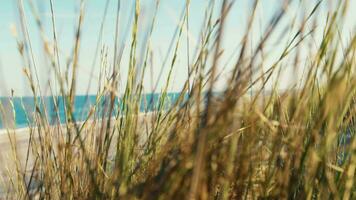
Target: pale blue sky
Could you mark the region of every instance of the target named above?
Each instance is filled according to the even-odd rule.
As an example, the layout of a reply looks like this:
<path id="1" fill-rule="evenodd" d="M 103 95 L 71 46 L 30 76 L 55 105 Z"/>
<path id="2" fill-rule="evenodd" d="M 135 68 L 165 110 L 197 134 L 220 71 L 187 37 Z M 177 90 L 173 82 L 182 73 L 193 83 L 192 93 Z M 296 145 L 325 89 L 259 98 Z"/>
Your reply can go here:
<path id="1" fill-rule="evenodd" d="M 16 45 L 16 41 L 9 30 L 12 25 L 18 26 L 18 14 L 16 0 L 1 0 L 0 9 L 0 96 L 10 95 L 10 89 L 14 89 L 17 96 L 32 95 L 22 72 L 22 63 Z M 90 78 L 90 70 L 106 0 L 86 0 L 85 15 L 83 27 L 79 63 L 79 75 L 78 94 L 86 93 L 88 82 L 91 78 L 94 83 L 89 93 L 95 93 L 97 85 L 95 83 L 98 79 L 98 70 L 95 70 L 94 76 Z M 155 55 L 154 80 L 158 76 L 161 66 L 179 19 L 180 14 L 185 4 L 185 0 L 162 0 L 159 8 L 156 27 L 153 33 L 152 46 Z M 58 34 L 61 62 L 63 66 L 66 59 L 69 55 L 73 46 L 74 33 L 79 7 L 79 0 L 53 0 L 56 19 L 56 27 Z M 246 26 L 246 21 L 251 9 L 250 0 L 236 0 L 227 21 L 226 35 L 224 44 L 225 54 L 225 59 L 235 52 L 240 43 L 241 37 Z M 34 50 L 36 64 L 38 65 L 41 88 L 45 88 L 49 77 L 50 68 L 45 62 L 41 51 L 38 31 L 27 3 L 24 3 L 26 15 L 28 19 L 29 32 Z M 191 58 L 194 52 L 194 41 L 198 39 L 201 25 L 204 18 L 204 12 L 209 0 L 191 0 L 190 13 L 190 30 L 189 35 L 191 43 Z M 272 15 L 281 5 L 282 0 L 261 0 L 257 15 L 258 19 L 255 24 L 254 35 L 256 41 Z M 186 47 L 184 41 L 180 48 L 177 64 L 174 73 L 174 80 L 169 91 L 179 91 L 186 77 L 187 72 Z M 113 47 L 116 6 L 115 5 L 116 0 L 111 0 L 104 31 L 103 44 L 109 48 L 109 56 Z M 133 0 L 123 0 L 122 4 L 121 23 L 120 31 L 121 39 L 126 45 L 130 45 L 130 37 L 125 38 L 124 34 L 131 19 Z M 49 1 L 32 0 L 37 3 L 38 9 L 43 20 L 48 38 L 52 38 L 50 18 Z M 142 14 L 140 27 L 146 27 L 150 22 L 154 8 L 154 0 L 142 0 Z M 355 26 L 355 13 L 350 11 L 345 33 L 353 31 Z M 121 81 L 125 83 L 125 76 L 127 72 L 127 52 L 124 52 Z M 317 1 L 313 0 L 303 0 L 303 10 L 307 13 Z M 292 19 L 297 10 L 300 1 L 295 1 L 289 14 Z M 152 79 L 146 78 L 144 83 L 147 90 L 149 91 Z M 164 65 L 163 79 L 159 87 L 163 86 L 168 67 Z M 356 0 L 350 0 L 350 10 L 356 10 Z M 279 49 L 277 44 L 271 44 L 277 53 Z M 275 42 L 284 43 L 276 38 Z M 184 34 L 185 41 L 188 34 Z M 327 10 L 324 5 L 323 12 Z M 140 34 L 146 32 L 141 30 Z"/>

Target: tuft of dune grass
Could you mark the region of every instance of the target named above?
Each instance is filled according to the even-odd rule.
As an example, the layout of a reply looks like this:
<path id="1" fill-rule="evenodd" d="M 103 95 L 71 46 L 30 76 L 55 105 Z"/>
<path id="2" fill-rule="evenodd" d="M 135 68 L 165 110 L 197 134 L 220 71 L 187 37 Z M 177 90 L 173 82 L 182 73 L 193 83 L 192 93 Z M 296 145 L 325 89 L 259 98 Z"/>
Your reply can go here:
<path id="1" fill-rule="evenodd" d="M 8 198 L 27 199 L 255 199 L 355 199 L 356 142 L 355 137 L 355 93 L 356 87 L 355 66 L 356 34 L 351 35 L 351 40 L 344 42 L 338 32 L 338 27 L 344 20 L 348 4 L 346 0 L 337 7 L 331 10 L 323 31 L 322 38 L 314 52 L 307 47 L 316 44 L 314 38 L 319 37 L 314 28 L 307 29 L 307 25 L 318 23 L 318 11 L 323 1 L 316 2 L 310 13 L 305 13 L 296 31 L 287 29 L 291 38 L 279 56 L 268 66 L 263 58 L 268 50 L 267 45 L 284 25 L 291 1 L 285 1 L 275 12 L 255 48 L 250 48 L 259 0 L 253 1 L 239 52 L 232 59 L 234 66 L 225 80 L 219 71 L 225 61 L 224 56 L 223 41 L 228 24 L 225 20 L 233 7 L 234 0 L 210 1 L 205 11 L 205 17 L 195 58 L 187 50 L 188 74 L 177 99 L 172 102 L 169 92 L 181 47 L 186 42 L 188 50 L 190 44 L 184 33 L 189 32 L 190 4 L 188 0 L 181 15 L 169 50 L 172 57 L 165 62 L 169 68 L 169 73 L 164 81 L 165 85 L 161 91 L 151 90 L 160 94 L 152 113 L 140 113 L 141 104 L 144 100 L 144 93 L 148 88 L 142 83 L 150 68 L 153 50 L 150 41 L 156 27 L 156 17 L 161 2 L 156 0 L 155 13 L 148 31 L 146 49 L 138 50 L 139 30 L 141 10 L 140 1 L 136 0 L 131 29 L 131 38 L 129 47 L 120 46 L 119 31 L 121 1 L 116 2 L 117 15 L 115 20 L 114 57 L 111 62 L 107 50 L 100 45 L 106 14 L 103 15 L 95 58 L 100 60 L 100 84 L 97 89 L 96 102 L 91 108 L 83 123 L 75 120 L 74 107 L 77 81 L 81 36 L 86 33 L 82 31 L 82 23 L 85 18 L 85 0 L 80 1 L 81 9 L 78 15 L 77 29 L 71 57 L 72 62 L 66 69 L 70 74 L 61 71 L 60 54 L 55 22 L 56 16 L 52 0 L 50 0 L 51 11 L 52 35 L 46 36 L 41 20 L 34 6 L 31 11 L 37 22 L 44 48 L 44 53 L 50 64 L 59 88 L 59 93 L 65 104 L 65 124 L 50 125 L 44 101 L 34 98 L 34 125 L 29 124 L 29 136 L 24 160 L 18 156 L 15 127 L 7 126 L 7 133 L 10 139 L 12 153 L 9 160 L 14 161 L 14 167 L 9 168 L 3 179 L 6 190 L 2 195 Z M 24 64 L 24 72 L 34 96 L 44 98 L 38 79 L 37 65 L 33 57 L 26 16 L 23 7 L 23 1 L 18 1 L 21 36 L 17 36 L 19 51 Z M 281 69 L 288 63 L 305 69 L 299 82 L 282 91 L 278 87 L 282 80 Z M 128 74 L 120 72 L 123 47 L 129 51 Z M 0 105 L 3 121 L 11 118 L 4 106 Z M 119 83 L 122 76 L 128 77 L 124 90 L 120 91 Z M 221 80 L 226 82 L 222 91 L 215 91 L 215 86 Z M 309 53 L 305 62 L 298 60 L 305 52 Z M 58 101 L 55 99 L 55 109 L 58 114 Z M 142 58 L 138 56 L 138 51 L 146 53 Z"/>

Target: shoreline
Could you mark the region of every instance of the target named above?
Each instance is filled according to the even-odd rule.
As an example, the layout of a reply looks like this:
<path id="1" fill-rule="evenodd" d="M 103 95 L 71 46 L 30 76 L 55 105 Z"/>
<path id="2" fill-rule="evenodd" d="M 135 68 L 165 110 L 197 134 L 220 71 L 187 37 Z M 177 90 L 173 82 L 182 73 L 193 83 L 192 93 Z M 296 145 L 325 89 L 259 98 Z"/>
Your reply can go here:
<path id="1" fill-rule="evenodd" d="M 21 127 L 17 128 L 11 128 L 5 129 L 7 128 L 1 128 L 0 131 L 0 136 L 11 134 L 15 133 L 16 135 L 18 134 L 25 133 L 23 132 L 28 133 L 31 128 L 35 129 L 38 127 Z M 154 112 L 152 111 L 148 112 L 142 112 L 138 114 L 138 117 L 143 117 L 147 116 L 151 117 L 152 116 Z M 91 119 L 87 121 L 87 123 L 91 123 L 95 120 L 93 119 Z M 86 121 L 78 121 L 77 124 L 81 124 L 85 122 Z M 56 125 L 50 125 L 50 127 L 54 127 L 59 125 L 58 124 Z M 64 126 L 66 124 L 64 123 L 62 124 L 60 124 L 60 126 Z M 96 121 L 100 121 L 103 119 L 96 119 Z M 1 142 L 1 137 L 0 139 L 0 144 Z M 114 120 L 113 118 L 112 120 Z"/>

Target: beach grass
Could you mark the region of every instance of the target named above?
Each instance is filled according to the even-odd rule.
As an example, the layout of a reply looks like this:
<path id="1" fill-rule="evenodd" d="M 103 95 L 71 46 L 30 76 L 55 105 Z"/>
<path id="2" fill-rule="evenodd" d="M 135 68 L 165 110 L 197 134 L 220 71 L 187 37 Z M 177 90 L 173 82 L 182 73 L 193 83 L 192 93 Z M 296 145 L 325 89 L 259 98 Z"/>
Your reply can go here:
<path id="1" fill-rule="evenodd" d="M 226 19 L 235 1 L 226 0 L 218 1 L 211 0 L 205 11 L 205 18 L 195 55 L 187 54 L 188 68 L 186 80 L 175 103 L 171 103 L 168 95 L 181 46 L 188 42 L 190 1 L 187 1 L 176 28 L 165 67 L 169 67 L 169 72 L 162 80 L 166 85 L 158 91 L 143 84 L 150 71 L 153 48 L 149 43 L 156 27 L 156 17 L 152 18 L 148 32 L 146 50 L 138 50 L 140 15 L 140 1 L 136 0 L 131 29 L 130 45 L 125 47 L 119 42 L 120 5 L 121 1 L 117 1 L 116 31 L 114 39 L 113 58 L 109 57 L 101 43 L 105 18 L 104 13 L 98 40 L 96 54 L 100 67 L 95 60 L 92 67 L 102 68 L 95 104 L 82 123 L 75 120 L 74 109 L 78 72 L 81 38 L 84 33 L 81 26 L 85 17 L 85 1 L 81 1 L 73 50 L 69 64 L 60 63 L 60 53 L 55 22 L 57 17 L 51 0 L 51 35 L 47 35 L 35 7 L 31 11 L 36 21 L 43 43 L 45 56 L 49 61 L 59 92 L 53 92 L 54 103 L 58 94 L 65 103 L 65 123 L 50 124 L 44 108 L 44 95 L 39 83 L 37 69 L 22 0 L 17 2 L 20 21 L 19 34 L 15 34 L 24 66 L 23 70 L 35 98 L 34 124 L 29 124 L 26 152 L 22 159 L 18 156 L 15 127 L 11 121 L 6 106 L 0 105 L 1 121 L 9 121 L 6 131 L 11 144 L 12 154 L 8 157 L 14 163 L 3 178 L 4 197 L 22 199 L 252 199 L 356 199 L 355 177 L 356 163 L 355 117 L 356 63 L 356 34 L 352 34 L 349 40 L 344 41 L 339 32 L 349 6 L 346 0 L 336 7 L 320 8 L 326 1 L 317 1 L 309 13 L 298 12 L 301 17 L 295 30 L 290 27 L 296 23 L 287 16 L 292 1 L 286 1 L 277 9 L 257 43 L 250 47 L 259 0 L 251 2 L 251 9 L 237 55 L 232 58 L 233 66 L 227 79 L 220 76 L 219 69 L 223 68 L 224 38 L 228 29 Z M 267 47 L 283 27 L 287 30 L 281 34 L 290 38 L 279 56 L 268 62 L 264 58 L 278 51 Z M 147 114 L 139 110 L 146 91 L 161 93 L 155 109 Z M 295 70 L 288 74 L 292 78 L 298 70 L 303 69 L 303 75 L 283 91 L 278 86 L 283 80 L 281 69 L 291 65 Z M 320 27 L 317 11 L 321 9 L 330 9 L 321 34 L 315 30 Z M 129 52 L 128 66 L 121 65 L 123 47 Z M 224 81 L 226 87 L 218 91 L 214 88 L 219 81 Z M 128 77 L 124 87 L 118 87 L 122 76 Z M 157 1 L 154 7 L 157 14 L 161 1 Z M 119 70 L 124 67 L 129 70 L 125 75 Z M 138 57 L 138 51 L 145 52 L 144 56 Z M 120 103 L 119 109 L 114 108 Z"/>

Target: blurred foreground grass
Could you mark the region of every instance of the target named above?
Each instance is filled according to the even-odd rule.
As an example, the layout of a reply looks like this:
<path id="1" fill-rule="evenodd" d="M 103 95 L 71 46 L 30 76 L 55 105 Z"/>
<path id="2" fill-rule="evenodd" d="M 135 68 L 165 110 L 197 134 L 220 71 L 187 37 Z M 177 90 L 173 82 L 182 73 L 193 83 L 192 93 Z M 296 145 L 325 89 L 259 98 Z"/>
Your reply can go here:
<path id="1" fill-rule="evenodd" d="M 142 62 L 137 60 L 137 32 L 139 28 L 140 2 L 136 0 L 129 50 L 128 74 L 120 74 L 121 48 L 118 41 L 118 28 L 116 32 L 113 62 L 109 61 L 104 48 L 97 47 L 103 53 L 99 57 L 102 69 L 97 95 L 97 105 L 93 106 L 84 123 L 77 123 L 73 113 L 78 73 L 78 60 L 82 30 L 85 1 L 82 1 L 77 26 L 77 32 L 70 64 L 66 67 L 70 74 L 61 72 L 53 6 L 51 1 L 52 20 L 51 35 L 46 37 L 44 29 L 35 9 L 31 10 L 42 36 L 45 55 L 50 61 L 61 95 L 66 103 L 66 124 L 51 126 L 43 113 L 41 101 L 36 101 L 35 126 L 29 127 L 28 151 L 24 159 L 20 160 L 16 154 L 15 130 L 8 128 L 15 167 L 10 168 L 4 178 L 5 197 L 24 199 L 32 198 L 47 199 L 352 199 L 356 198 L 355 189 L 356 149 L 355 130 L 355 93 L 356 87 L 355 66 L 356 34 L 352 34 L 349 40 L 345 42 L 339 32 L 349 5 L 347 0 L 330 9 L 321 35 L 314 30 L 320 26 L 317 13 L 322 4 L 329 4 L 325 1 L 316 2 L 311 12 L 300 14 L 298 28 L 293 31 L 290 25 L 296 21 L 286 22 L 290 1 L 285 1 L 276 11 L 255 47 L 251 47 L 252 30 L 259 1 L 253 1 L 245 32 L 237 56 L 233 57 L 233 68 L 225 80 L 218 71 L 226 61 L 222 59 L 224 36 L 227 29 L 225 21 L 234 1 L 216 1 L 212 0 L 206 10 L 196 55 L 188 67 L 189 72 L 177 102 L 169 108 L 165 106 L 180 47 L 185 42 L 183 33 L 189 31 L 189 5 L 187 0 L 170 49 L 173 56 L 167 63 L 170 69 L 160 96 L 155 111 L 148 114 L 140 114 L 141 97 L 148 87 L 142 84 L 154 50 L 148 44 Z M 18 5 L 23 37 L 17 37 L 19 50 L 25 64 L 24 71 L 34 96 L 42 96 L 35 68 L 32 61 L 31 40 L 26 32 L 27 28 L 22 1 Z M 264 56 L 274 50 L 264 47 L 280 29 L 287 30 L 281 33 L 290 37 L 281 54 L 270 65 L 265 62 Z M 281 68 L 289 65 L 296 69 L 288 75 L 293 78 L 299 69 L 304 69 L 301 79 L 282 91 L 278 87 L 281 82 Z M 122 105 L 115 115 L 98 115 L 96 110 L 102 109 L 111 114 L 117 102 L 118 96 Z M 226 87 L 219 91 L 214 90 L 215 83 L 224 79 Z M 123 90 L 118 87 L 120 76 L 127 76 L 127 81 Z M 146 40 L 150 41 L 156 20 L 154 16 Z M 8 116 L 4 107 L 0 106 L 3 119 Z"/>

